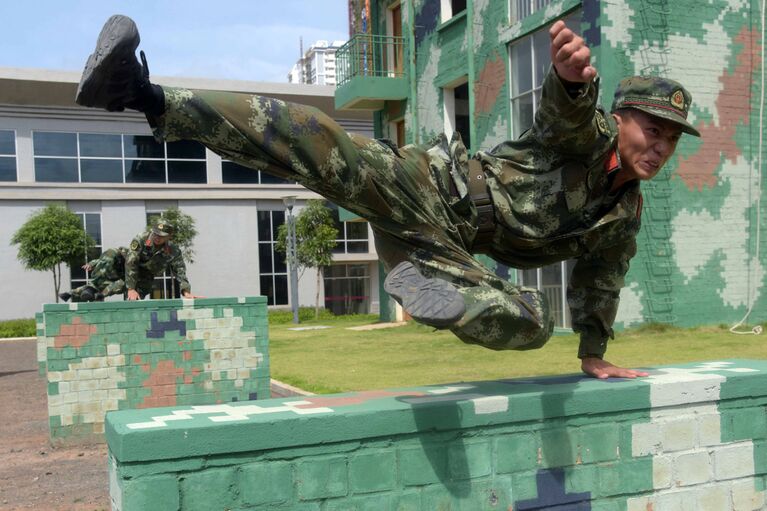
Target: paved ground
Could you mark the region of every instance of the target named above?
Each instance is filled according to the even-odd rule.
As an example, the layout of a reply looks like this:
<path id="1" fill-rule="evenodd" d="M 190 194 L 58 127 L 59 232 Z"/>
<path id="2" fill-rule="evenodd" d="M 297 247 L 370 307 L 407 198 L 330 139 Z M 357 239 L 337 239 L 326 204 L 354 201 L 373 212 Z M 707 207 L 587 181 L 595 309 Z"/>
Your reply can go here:
<path id="1" fill-rule="evenodd" d="M 41 511 L 55 510 L 88 511 L 109 509 L 106 445 L 71 448 L 52 448 L 48 441 L 48 427 L 46 382 L 37 372 L 35 341 L 26 340 L 0 341 L 0 461 L 0 511 L 35 509 Z"/>

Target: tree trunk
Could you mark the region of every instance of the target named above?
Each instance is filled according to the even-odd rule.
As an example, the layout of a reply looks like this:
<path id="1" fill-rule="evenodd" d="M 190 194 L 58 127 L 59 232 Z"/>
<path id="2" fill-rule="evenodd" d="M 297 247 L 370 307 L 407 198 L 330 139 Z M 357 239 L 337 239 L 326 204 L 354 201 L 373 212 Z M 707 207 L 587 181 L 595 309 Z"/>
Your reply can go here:
<path id="1" fill-rule="evenodd" d="M 322 275 L 322 267 L 318 267 L 317 278 L 316 294 L 315 311 L 315 319 L 319 319 L 319 309 L 320 291 L 320 287 Z"/>
<path id="2" fill-rule="evenodd" d="M 57 265 L 52 268 L 54 284 L 55 303 L 59 303 L 59 299 L 60 275 L 60 265 Z M 59 277 L 57 280 L 57 266 L 58 268 Z"/>

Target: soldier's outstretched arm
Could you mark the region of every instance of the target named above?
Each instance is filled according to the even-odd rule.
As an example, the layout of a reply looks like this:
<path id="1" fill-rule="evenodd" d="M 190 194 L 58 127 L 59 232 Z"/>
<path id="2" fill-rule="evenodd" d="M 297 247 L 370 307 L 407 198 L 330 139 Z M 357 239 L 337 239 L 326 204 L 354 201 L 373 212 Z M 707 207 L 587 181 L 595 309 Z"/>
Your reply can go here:
<path id="1" fill-rule="evenodd" d="M 563 21 L 559 20 L 551 26 L 549 33 L 551 39 L 550 52 L 552 64 L 561 80 L 572 83 L 588 83 L 597 76 L 597 71 L 590 63 L 590 51 L 583 38 L 574 33 Z"/>

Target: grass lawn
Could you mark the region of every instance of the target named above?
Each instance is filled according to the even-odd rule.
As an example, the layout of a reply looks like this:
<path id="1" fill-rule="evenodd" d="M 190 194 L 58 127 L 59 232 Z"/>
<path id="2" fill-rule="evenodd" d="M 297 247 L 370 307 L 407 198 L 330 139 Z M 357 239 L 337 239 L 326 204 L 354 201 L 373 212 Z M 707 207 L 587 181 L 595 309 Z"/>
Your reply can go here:
<path id="1" fill-rule="evenodd" d="M 364 331 L 347 331 L 347 327 L 374 322 L 370 317 L 340 318 L 301 322 L 300 326 L 325 325 L 333 327 L 321 330 L 290 331 L 293 324 L 270 324 L 270 352 L 272 377 L 311 392 L 323 393 L 529 376 L 580 372 L 577 354 L 578 338 L 574 335 L 555 336 L 542 349 L 522 352 L 512 351 L 499 352 L 464 344 L 449 332 L 437 331 L 412 322 L 402 327 Z M 659 325 L 618 333 L 615 340 L 610 341 L 607 359 L 617 365 L 636 367 L 720 359 L 746 358 L 767 359 L 767 340 L 764 335 L 736 335 L 721 327 L 681 329 Z"/>

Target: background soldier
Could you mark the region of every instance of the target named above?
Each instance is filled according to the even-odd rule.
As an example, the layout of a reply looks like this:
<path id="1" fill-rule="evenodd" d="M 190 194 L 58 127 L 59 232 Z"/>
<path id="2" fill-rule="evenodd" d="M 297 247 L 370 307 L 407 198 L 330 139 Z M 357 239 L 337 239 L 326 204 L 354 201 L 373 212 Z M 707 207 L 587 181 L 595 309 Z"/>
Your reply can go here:
<path id="1" fill-rule="evenodd" d="M 105 251 L 98 259 L 90 262 L 83 267 L 91 273 L 91 283 L 77 288 L 68 293 L 63 293 L 59 296 L 66 301 L 71 298 L 73 302 L 101 300 L 110 295 L 127 293 L 128 300 L 139 300 L 151 293 L 154 279 L 169 270 L 178 282 L 183 298 L 194 298 L 186 274 L 186 267 L 179 248 L 171 242 L 174 231 L 174 226 L 159 219 L 154 224 L 150 230 L 135 237 L 128 248 L 122 247 Z"/>
<path id="2" fill-rule="evenodd" d="M 443 135 L 430 146 L 402 146 L 349 134 L 317 109 L 254 95 L 162 87 L 150 83 L 145 56 L 134 56 L 140 40 L 136 26 L 128 17 L 114 16 L 107 21 L 86 64 L 76 100 L 79 104 L 117 111 L 129 108 L 144 112 L 158 140 L 197 140 L 226 159 L 299 183 L 368 220 L 374 229 L 377 251 L 389 273 L 384 287 L 414 319 L 425 324 L 449 329 L 463 341 L 494 349 L 531 349 L 541 347 L 552 334 L 554 322 L 545 297 L 539 290 L 512 284 L 489 271 L 471 255 L 481 251 L 515 268 L 533 268 L 568 259 L 578 259 L 567 289 L 573 328 L 581 337 L 578 354 L 583 372 L 598 377 L 636 377 L 647 373 L 617 367 L 603 359 L 628 265 L 635 252 L 642 203 L 639 182 L 654 177 L 673 153 L 682 132 L 700 136 L 686 120 L 692 97 L 680 84 L 669 79 L 635 77 L 622 81 L 616 93 L 612 116 L 597 106 L 598 82 L 586 43 L 559 21 L 550 30 L 552 67 L 543 84 L 541 101 L 533 127 L 518 140 L 505 142 L 488 152 L 479 152 L 470 160 L 459 135 L 449 142 Z"/>

